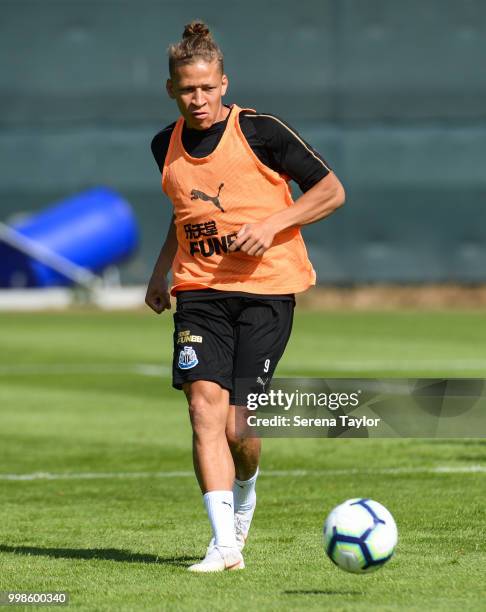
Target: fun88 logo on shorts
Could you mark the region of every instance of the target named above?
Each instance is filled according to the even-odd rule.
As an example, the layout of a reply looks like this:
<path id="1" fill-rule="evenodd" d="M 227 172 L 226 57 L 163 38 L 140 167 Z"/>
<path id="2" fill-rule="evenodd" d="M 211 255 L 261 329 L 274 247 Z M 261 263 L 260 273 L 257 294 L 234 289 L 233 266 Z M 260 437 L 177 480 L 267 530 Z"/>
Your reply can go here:
<path id="1" fill-rule="evenodd" d="M 198 359 L 195 350 L 190 346 L 185 346 L 180 350 L 179 356 L 178 365 L 180 369 L 189 369 L 195 367 L 198 363 Z"/>

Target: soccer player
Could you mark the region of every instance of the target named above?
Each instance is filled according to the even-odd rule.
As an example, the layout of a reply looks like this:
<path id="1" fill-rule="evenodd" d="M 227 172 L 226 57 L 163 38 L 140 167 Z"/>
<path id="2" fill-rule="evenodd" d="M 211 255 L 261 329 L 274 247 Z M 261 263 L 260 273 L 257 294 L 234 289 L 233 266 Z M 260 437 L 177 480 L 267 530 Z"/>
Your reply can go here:
<path id="1" fill-rule="evenodd" d="M 173 387 L 185 391 L 193 433 L 193 462 L 213 533 L 204 559 L 188 568 L 195 572 L 210 572 L 245 568 L 242 553 L 255 509 L 260 446 L 259 438 L 239 436 L 235 426 L 236 410 L 244 410 L 246 393 L 266 390 L 290 335 L 296 294 L 315 284 L 315 276 L 299 228 L 328 216 L 344 203 L 344 189 L 325 161 L 285 122 L 273 115 L 222 103 L 229 84 L 223 68 L 223 54 L 204 23 L 195 21 L 186 26 L 181 41 L 169 47 L 168 95 L 176 101 L 181 117 L 154 136 L 151 147 L 162 176 L 162 188 L 173 203 L 173 218 L 147 288 L 146 303 L 158 314 L 170 307 L 167 275 L 172 268 L 173 281 L 170 293 L 177 298 L 174 339 Z M 304 194 L 293 202 L 289 185 L 290 178 L 297 182 Z"/>

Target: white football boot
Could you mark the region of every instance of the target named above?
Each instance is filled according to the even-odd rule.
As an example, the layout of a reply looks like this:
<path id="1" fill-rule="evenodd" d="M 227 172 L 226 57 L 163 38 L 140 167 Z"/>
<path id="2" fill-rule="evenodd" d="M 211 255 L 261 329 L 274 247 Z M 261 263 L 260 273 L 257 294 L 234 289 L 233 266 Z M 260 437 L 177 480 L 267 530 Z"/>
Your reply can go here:
<path id="1" fill-rule="evenodd" d="M 212 549 L 207 551 L 205 558 L 201 561 L 188 567 L 188 571 L 204 573 L 213 572 L 218 572 L 226 570 L 239 570 L 245 568 L 243 557 L 241 553 L 237 548 L 221 547 L 213 545 Z"/>

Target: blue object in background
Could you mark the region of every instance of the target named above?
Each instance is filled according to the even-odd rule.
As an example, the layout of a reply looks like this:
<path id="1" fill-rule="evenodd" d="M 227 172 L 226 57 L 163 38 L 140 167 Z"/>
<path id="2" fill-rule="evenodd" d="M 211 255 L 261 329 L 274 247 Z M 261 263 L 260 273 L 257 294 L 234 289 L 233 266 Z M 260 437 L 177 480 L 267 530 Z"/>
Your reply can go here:
<path id="1" fill-rule="evenodd" d="M 74 263 L 95 273 L 100 273 L 107 267 L 118 263 L 128 258 L 137 248 L 139 240 L 138 228 L 131 206 L 115 191 L 102 187 L 97 187 L 68 198 L 39 213 L 11 226 L 14 230 Z M 73 284 L 72 280 L 49 267 L 4 244 L 0 248 L 0 287 L 39 287 L 68 286 Z"/>

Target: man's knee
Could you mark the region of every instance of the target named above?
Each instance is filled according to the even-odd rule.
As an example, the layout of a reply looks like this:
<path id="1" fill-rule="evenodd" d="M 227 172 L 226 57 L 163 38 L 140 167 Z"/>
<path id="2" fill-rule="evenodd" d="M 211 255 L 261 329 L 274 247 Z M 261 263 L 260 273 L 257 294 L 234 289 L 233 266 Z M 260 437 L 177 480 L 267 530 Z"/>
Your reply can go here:
<path id="1" fill-rule="evenodd" d="M 228 443 L 231 449 L 235 451 L 239 451 L 242 447 L 246 445 L 248 439 L 242 435 L 238 433 L 234 426 L 228 426 L 227 424 L 225 432 Z"/>
<path id="2" fill-rule="evenodd" d="M 254 437 L 249 437 L 240 433 L 233 427 L 227 427 L 225 432 L 227 441 L 232 453 L 237 455 L 258 455 L 261 447 L 261 439 Z"/>
<path id="3" fill-rule="evenodd" d="M 191 399 L 188 406 L 190 419 L 193 430 L 196 433 L 200 433 L 220 430 L 220 429 L 224 428 L 224 422 L 220 419 L 217 418 L 217 409 L 211 401 L 211 400 L 204 396 L 194 395 Z"/>
<path id="4" fill-rule="evenodd" d="M 247 418 L 253 413 L 241 406 L 237 406 L 231 405 L 229 411 L 226 427 L 226 436 L 228 443 L 232 449 L 237 452 L 242 448 L 252 444 L 251 440 L 248 436 Z"/>
<path id="5" fill-rule="evenodd" d="M 214 383 L 201 384 L 207 382 L 205 381 L 196 381 L 200 384 L 192 383 L 189 389 L 185 389 L 188 400 L 188 406 L 190 419 L 193 430 L 196 435 L 208 435 L 212 434 L 219 435 L 225 428 L 228 408 L 227 391 L 226 391 Z"/>

